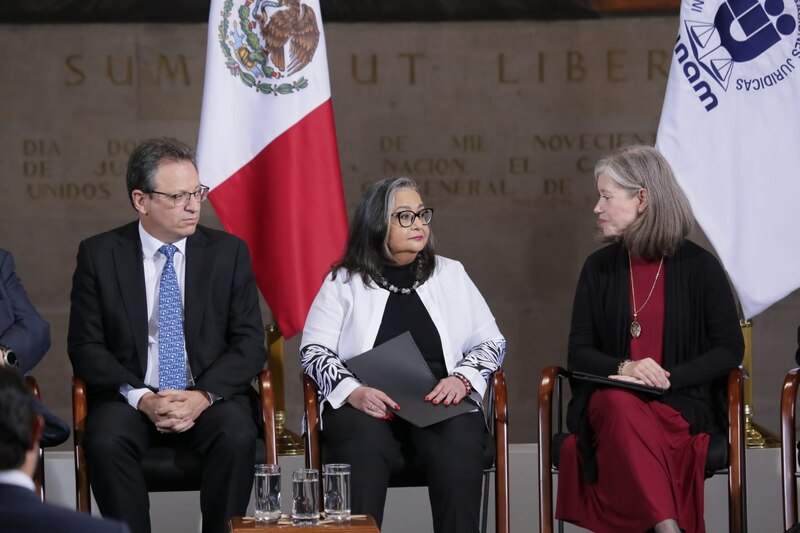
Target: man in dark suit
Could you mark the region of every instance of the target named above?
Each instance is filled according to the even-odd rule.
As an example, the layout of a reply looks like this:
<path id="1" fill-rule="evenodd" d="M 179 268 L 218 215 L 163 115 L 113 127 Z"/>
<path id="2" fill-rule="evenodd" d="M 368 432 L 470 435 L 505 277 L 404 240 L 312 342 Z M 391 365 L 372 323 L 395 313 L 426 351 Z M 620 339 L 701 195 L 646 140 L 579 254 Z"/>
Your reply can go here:
<path id="1" fill-rule="evenodd" d="M 28 374 L 44 356 L 50 346 L 50 332 L 49 325 L 38 313 L 28 298 L 27 294 L 15 272 L 15 262 L 10 252 L 0 249 L 0 365 L 15 368 L 23 375 Z M 37 409 L 46 421 L 41 446 L 55 446 L 66 441 L 70 434 L 69 426 L 37 402 Z"/>
<path id="2" fill-rule="evenodd" d="M 145 141 L 130 155 L 126 179 L 129 198 L 138 215 L 138 221 L 85 240 L 80 244 L 71 297 L 68 349 L 75 375 L 85 379 L 89 388 L 86 446 L 90 483 L 102 515 L 123 519 L 135 533 L 150 531 L 148 494 L 139 461 L 145 449 L 154 444 L 189 446 L 202 456 L 201 505 L 204 532 L 224 532 L 228 517 L 245 514 L 253 479 L 256 433 L 256 395 L 250 383 L 262 369 L 266 359 L 257 291 L 246 244 L 234 236 L 198 225 L 200 208 L 209 191 L 199 180 L 192 150 L 178 140 L 161 138 Z"/>
<path id="3" fill-rule="evenodd" d="M 89 533 L 124 533 L 129 531 L 125 525 L 117 522 L 102 520 L 60 507 L 43 503 L 35 492 L 32 477 L 38 461 L 39 440 L 44 424 L 41 415 L 37 415 L 34 397 L 28 392 L 20 375 L 9 367 L 1 367 L 0 372 L 0 529 L 5 533 L 23 533 L 41 531 L 56 533 L 84 532 Z"/>

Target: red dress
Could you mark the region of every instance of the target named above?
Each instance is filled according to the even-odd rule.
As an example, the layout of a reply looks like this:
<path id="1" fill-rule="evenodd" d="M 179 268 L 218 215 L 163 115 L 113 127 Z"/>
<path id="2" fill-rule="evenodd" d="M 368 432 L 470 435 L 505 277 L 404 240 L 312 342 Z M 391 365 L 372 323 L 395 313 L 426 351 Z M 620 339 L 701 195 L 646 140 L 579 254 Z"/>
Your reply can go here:
<path id="1" fill-rule="evenodd" d="M 662 403 L 623 389 L 605 388 L 594 391 L 589 402 L 588 417 L 593 434 L 598 468 L 598 482 L 592 486 L 585 481 L 574 434 L 561 446 L 556 517 L 596 532 L 643 532 L 666 519 L 677 519 L 680 528 L 689 533 L 704 532 L 703 501 L 705 462 L 709 437 L 706 432 L 690 436 L 689 425 L 679 412 Z M 650 357 L 660 364 L 662 355 L 665 291 L 663 267 L 649 302 L 638 312 L 638 321 L 642 327 L 641 336 L 630 340 L 630 359 L 637 360 Z M 642 307 L 653 284 L 660 263 L 632 258 L 637 307 Z"/>

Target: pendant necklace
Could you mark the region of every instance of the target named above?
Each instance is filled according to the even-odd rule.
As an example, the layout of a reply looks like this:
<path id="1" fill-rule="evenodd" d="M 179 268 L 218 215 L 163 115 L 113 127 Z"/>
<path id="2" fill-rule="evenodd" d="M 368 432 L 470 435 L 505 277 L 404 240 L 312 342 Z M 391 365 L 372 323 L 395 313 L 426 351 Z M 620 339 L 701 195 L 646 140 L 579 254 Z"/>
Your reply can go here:
<path id="1" fill-rule="evenodd" d="M 664 259 L 662 258 L 659 264 L 653 284 L 647 297 L 643 304 L 637 310 L 636 303 L 636 299 L 635 290 L 630 252 L 629 252 L 628 256 L 632 298 L 633 318 L 629 328 L 630 334 L 633 339 L 637 339 L 641 335 L 642 329 L 641 325 L 637 319 L 638 315 L 649 301 L 653 293 L 662 268 Z"/>

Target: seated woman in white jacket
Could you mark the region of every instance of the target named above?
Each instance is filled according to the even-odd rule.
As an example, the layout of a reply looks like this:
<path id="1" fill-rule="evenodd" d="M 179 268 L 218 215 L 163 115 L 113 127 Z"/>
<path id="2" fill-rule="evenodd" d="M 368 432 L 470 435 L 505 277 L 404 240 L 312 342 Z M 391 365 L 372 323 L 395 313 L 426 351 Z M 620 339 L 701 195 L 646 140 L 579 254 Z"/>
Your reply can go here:
<path id="1" fill-rule="evenodd" d="M 491 446 L 482 411 L 475 410 L 420 429 L 392 414 L 399 406 L 383 391 L 362 385 L 346 367 L 346 361 L 405 332 L 409 331 L 438 383 L 424 400 L 445 405 L 459 403 L 473 391 L 484 394 L 490 374 L 501 366 L 506 344 L 486 303 L 459 262 L 435 255 L 430 225 L 434 209 L 424 206 L 415 182 L 406 177 L 380 180 L 367 190 L 356 209 L 343 259 L 331 269 L 308 314 L 301 343 L 301 359 L 304 372 L 316 381 L 322 398 L 322 445 L 324 462 L 349 463 L 352 469 L 352 512 L 372 515 L 380 528 L 390 475 L 397 470 L 410 450 L 416 464 L 426 473 L 435 531 L 441 533 L 478 531 L 482 473 L 486 446 Z"/>

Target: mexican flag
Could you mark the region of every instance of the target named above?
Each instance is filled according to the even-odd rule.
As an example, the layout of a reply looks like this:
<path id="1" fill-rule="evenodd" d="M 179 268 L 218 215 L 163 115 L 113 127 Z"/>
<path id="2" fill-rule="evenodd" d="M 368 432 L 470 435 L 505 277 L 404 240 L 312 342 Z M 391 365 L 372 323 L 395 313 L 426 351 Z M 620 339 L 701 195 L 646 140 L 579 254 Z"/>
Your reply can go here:
<path id="1" fill-rule="evenodd" d="M 319 4 L 317 0 L 213 0 L 210 8 L 204 91 L 198 147 L 198 168 L 201 181 L 211 188 L 210 199 L 225 229 L 248 242 L 257 283 L 286 339 L 301 331 L 308 311 L 331 265 L 341 256 L 346 239 L 347 223 L 335 133 L 324 36 Z"/>

